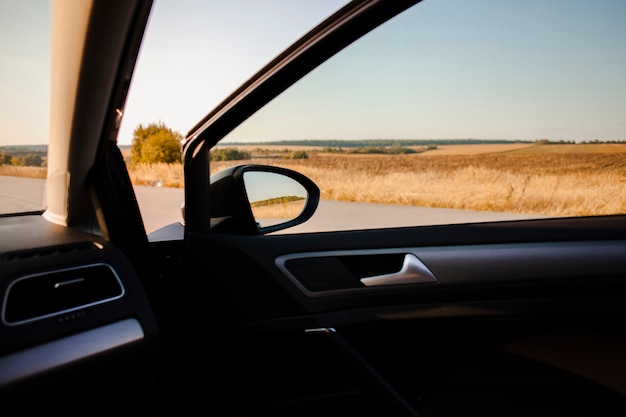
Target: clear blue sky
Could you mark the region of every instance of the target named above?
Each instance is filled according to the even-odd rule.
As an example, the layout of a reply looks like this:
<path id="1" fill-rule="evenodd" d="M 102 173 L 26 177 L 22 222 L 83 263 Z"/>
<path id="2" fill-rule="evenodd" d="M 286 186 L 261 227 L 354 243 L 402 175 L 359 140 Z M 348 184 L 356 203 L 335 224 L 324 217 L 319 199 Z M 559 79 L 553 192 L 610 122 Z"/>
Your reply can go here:
<path id="1" fill-rule="evenodd" d="M 626 140 L 626 1 L 541 0 L 509 1 L 425 0 L 415 8 L 355 44 L 313 73 L 233 133 L 226 141 L 289 139 L 442 139 L 475 138 L 485 139 Z"/>
<path id="2" fill-rule="evenodd" d="M 626 139 L 626 1 L 541 0 L 513 1 L 424 0 L 416 9 L 417 14 L 398 17 L 394 31 L 378 30 L 308 77 L 227 139 L 232 141 L 316 138 L 458 138 L 600 140 Z M 291 0 L 244 1 L 156 0 L 130 93 L 119 138 L 120 144 L 130 144 L 135 126 L 160 121 L 183 134 L 247 78 L 327 14 L 341 6 L 342 0 L 295 1 Z M 0 0 L 0 145 L 46 143 L 49 72 L 49 3 L 41 0 Z M 29 18 L 26 25 L 10 17 L 10 12 L 22 12 Z"/>

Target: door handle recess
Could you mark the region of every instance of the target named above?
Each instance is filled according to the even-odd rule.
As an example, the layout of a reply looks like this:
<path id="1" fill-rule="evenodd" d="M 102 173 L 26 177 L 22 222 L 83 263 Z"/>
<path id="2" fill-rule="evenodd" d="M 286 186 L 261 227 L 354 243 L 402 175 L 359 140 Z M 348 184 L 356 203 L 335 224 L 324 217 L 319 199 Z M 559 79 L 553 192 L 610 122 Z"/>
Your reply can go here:
<path id="1" fill-rule="evenodd" d="M 362 278 L 360 281 L 366 286 L 373 286 L 394 285 L 436 282 L 438 281 L 431 271 L 420 261 L 418 257 L 411 253 L 405 254 L 405 256 L 401 270 L 395 273 L 386 274 Z"/>

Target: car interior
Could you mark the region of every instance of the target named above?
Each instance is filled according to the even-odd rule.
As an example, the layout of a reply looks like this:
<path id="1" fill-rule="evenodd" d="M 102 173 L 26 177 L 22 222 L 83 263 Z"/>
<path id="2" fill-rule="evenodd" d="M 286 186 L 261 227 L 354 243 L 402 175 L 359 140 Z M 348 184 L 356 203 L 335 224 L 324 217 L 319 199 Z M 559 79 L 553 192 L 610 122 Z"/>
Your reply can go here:
<path id="1" fill-rule="evenodd" d="M 626 408 L 626 214 L 281 234 L 313 217 L 320 201 L 320 187 L 298 171 L 261 164 L 242 164 L 210 176 L 210 151 L 230 132 L 281 93 L 350 44 L 407 9 L 420 7 L 420 1 L 355 0 L 347 3 L 271 61 L 190 129 L 183 144 L 184 221 L 147 234 L 135 193 L 116 138 L 141 43 L 154 4 L 149 0 L 95 0 L 80 2 L 52 1 L 52 84 L 45 210 L 0 215 L 0 400 L 3 416 L 34 413 L 74 415 L 143 415 L 308 416 L 329 415 L 454 417 L 521 416 L 625 416 Z M 260 224 L 252 213 L 250 191 L 253 187 L 277 189 L 279 181 L 297 185 L 303 201 L 301 213 L 283 224 Z"/>

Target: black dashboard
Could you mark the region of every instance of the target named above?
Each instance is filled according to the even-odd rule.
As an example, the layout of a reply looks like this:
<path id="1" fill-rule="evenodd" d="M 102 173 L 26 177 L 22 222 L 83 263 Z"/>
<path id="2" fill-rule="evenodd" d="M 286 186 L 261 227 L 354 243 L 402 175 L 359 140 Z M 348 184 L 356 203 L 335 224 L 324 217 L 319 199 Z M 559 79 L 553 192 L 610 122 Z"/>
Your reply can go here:
<path id="1" fill-rule="evenodd" d="M 104 380 L 110 375 L 118 375 L 133 367 L 149 361 L 156 351 L 158 336 L 157 324 L 145 291 L 135 270 L 123 253 L 100 237 L 51 223 L 38 214 L 25 216 L 0 218 L 0 340 L 0 399 L 16 398 L 22 395 L 32 396 L 30 381 L 47 381 L 45 387 L 38 386 L 37 390 L 52 393 L 65 389 L 80 390 Z"/>

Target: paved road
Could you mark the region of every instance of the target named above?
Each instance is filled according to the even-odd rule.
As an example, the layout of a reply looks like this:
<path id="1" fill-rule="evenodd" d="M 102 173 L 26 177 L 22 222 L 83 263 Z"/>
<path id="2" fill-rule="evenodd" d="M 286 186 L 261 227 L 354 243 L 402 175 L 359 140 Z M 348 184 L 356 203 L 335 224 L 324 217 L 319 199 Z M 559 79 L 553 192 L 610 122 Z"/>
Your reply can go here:
<path id="1" fill-rule="evenodd" d="M 289 232 L 311 232 L 341 230 L 412 226 L 523 219 L 537 216 L 464 210 L 442 209 L 392 205 L 330 201 L 322 200 L 314 216 L 303 224 L 290 229 Z M 149 233 L 169 224 L 183 220 L 180 209 L 184 197 L 183 189 L 136 186 L 135 191 L 137 196 L 147 232 Z M 45 180 L 0 176 L 0 213 L 37 210 L 42 208 Z"/>
<path id="2" fill-rule="evenodd" d="M 0 176 L 0 213 L 10 213 L 28 211 L 35 211 L 43 209 L 44 197 L 45 181 L 41 179 L 35 179 L 18 177 L 4 176 Z"/>
<path id="3" fill-rule="evenodd" d="M 379 228 L 464 223 L 523 219 L 539 217 L 518 214 L 448 209 L 365 203 L 353 203 L 352 202 L 328 201 L 321 201 L 317 211 L 310 220 L 289 230 L 291 232 L 305 232 L 351 230 L 369 228 L 367 229 Z"/>

